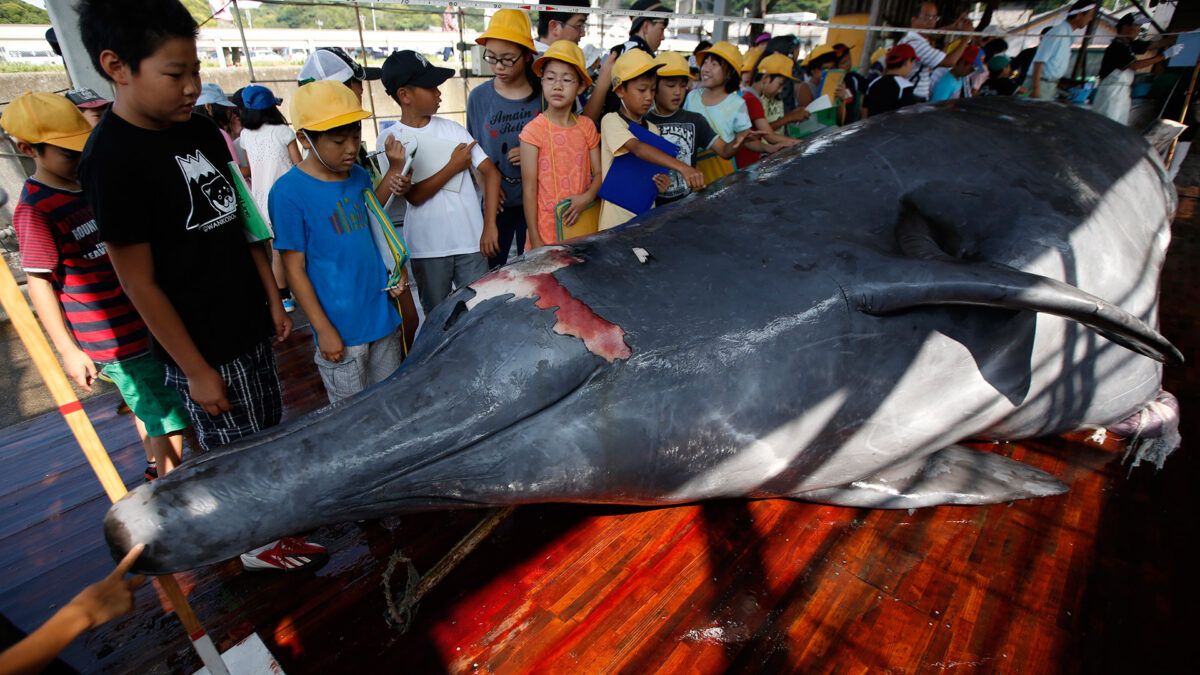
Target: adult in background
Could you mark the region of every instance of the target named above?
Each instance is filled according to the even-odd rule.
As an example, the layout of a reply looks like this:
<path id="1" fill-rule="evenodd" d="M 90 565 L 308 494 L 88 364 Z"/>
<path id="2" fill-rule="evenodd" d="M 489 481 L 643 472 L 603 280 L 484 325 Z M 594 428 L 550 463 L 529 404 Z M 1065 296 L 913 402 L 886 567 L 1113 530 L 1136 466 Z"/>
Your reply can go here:
<path id="1" fill-rule="evenodd" d="M 1030 84 L 1030 96 L 1043 100 L 1054 100 L 1059 80 L 1068 75 L 1072 45 L 1076 33 L 1091 22 L 1095 14 L 1096 4 L 1087 0 L 1077 0 L 1067 11 L 1066 20 L 1052 27 L 1044 36 L 1034 56 Z"/>
<path id="2" fill-rule="evenodd" d="M 1173 38 L 1167 38 L 1154 43 L 1135 39 L 1141 31 L 1132 14 L 1127 14 L 1119 20 L 1116 27 L 1117 35 L 1106 49 L 1100 67 L 1100 84 L 1091 110 L 1122 124 L 1127 123 L 1131 105 L 1131 87 L 1136 70 L 1161 62 L 1182 51 L 1182 44 L 1171 47 L 1161 54 L 1137 60 L 1135 54 L 1165 47 L 1173 43 Z"/>
<path id="3" fill-rule="evenodd" d="M 538 11 L 537 35 L 534 44 L 539 55 L 544 53 L 554 41 L 565 40 L 578 44 L 586 33 L 587 28 L 588 14 L 582 13 L 573 14 L 568 11 Z M 589 0 L 564 0 L 554 4 L 565 9 L 571 7 L 589 7 Z"/>
<path id="4" fill-rule="evenodd" d="M 969 43 L 969 39 L 961 39 L 951 51 L 944 52 L 936 48 L 918 31 L 934 29 L 941 17 L 935 2 L 922 2 L 914 8 L 914 13 L 910 21 L 911 28 L 897 44 L 906 44 L 912 47 L 917 59 L 914 67 L 907 79 L 913 83 L 913 94 L 916 100 L 923 101 L 928 99 L 933 81 L 933 71 L 938 68 L 950 68 L 958 62 Z"/>
<path id="5" fill-rule="evenodd" d="M 583 114 L 598 124 L 603 114 L 617 111 L 620 107 L 620 101 L 612 90 L 612 69 L 617 58 L 629 49 L 641 49 L 654 58 L 664 38 L 668 20 L 639 16 L 633 18 L 628 41 L 613 48 L 603 63 L 596 79 L 593 94 L 584 107 Z M 629 9 L 650 12 L 673 12 L 671 8 L 666 7 L 660 0 L 638 0 Z"/>

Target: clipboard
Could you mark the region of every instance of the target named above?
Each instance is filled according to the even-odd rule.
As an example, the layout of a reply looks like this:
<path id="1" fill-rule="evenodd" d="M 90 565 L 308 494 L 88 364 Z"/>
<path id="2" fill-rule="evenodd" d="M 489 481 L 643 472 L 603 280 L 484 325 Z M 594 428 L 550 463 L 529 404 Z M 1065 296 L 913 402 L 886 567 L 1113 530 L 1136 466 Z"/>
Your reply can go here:
<path id="1" fill-rule="evenodd" d="M 637 157 L 630 152 L 613 159 L 597 196 L 637 215 L 644 213 L 653 207 L 658 190 L 653 180 L 654 174 L 667 173 L 668 169 Z M 677 157 L 679 147 L 636 123 L 630 123 L 629 128 L 637 140 L 646 143 L 672 157 Z"/>
<path id="2" fill-rule="evenodd" d="M 269 240 L 274 238 L 273 230 L 262 215 L 241 175 L 239 167 L 232 160 L 228 165 L 233 181 L 239 215 L 246 234 L 247 241 L 251 243 Z"/>
<path id="3" fill-rule="evenodd" d="M 432 176 L 445 167 L 454 151 L 460 143 L 410 129 L 404 129 L 395 136 L 404 145 L 407 158 L 405 168 L 411 166 L 412 172 L 411 183 L 416 184 Z M 452 192 L 459 192 L 462 186 L 463 172 L 460 172 L 448 180 L 441 188 Z"/>
<path id="4" fill-rule="evenodd" d="M 557 240 L 560 242 L 598 232 L 599 209 L 597 201 L 591 202 L 583 211 L 574 224 L 564 227 L 563 220 L 566 211 L 570 206 L 570 200 L 564 200 L 555 205 L 554 209 Z"/>
<path id="5" fill-rule="evenodd" d="M 836 90 L 845 77 L 846 71 L 839 69 L 830 69 L 825 71 L 822 76 L 821 93 L 822 96 L 828 96 L 830 101 L 837 101 Z"/>

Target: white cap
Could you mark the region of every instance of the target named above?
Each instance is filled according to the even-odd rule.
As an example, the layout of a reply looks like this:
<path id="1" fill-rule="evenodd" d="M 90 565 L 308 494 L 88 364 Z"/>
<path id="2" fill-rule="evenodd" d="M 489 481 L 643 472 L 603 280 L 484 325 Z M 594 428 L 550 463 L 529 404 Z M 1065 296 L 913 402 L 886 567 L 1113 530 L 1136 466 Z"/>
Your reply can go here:
<path id="1" fill-rule="evenodd" d="M 325 49 L 317 49 L 310 54 L 301 68 L 297 79 L 301 82 L 328 80 L 345 82 L 353 78 L 355 73 L 347 62 L 337 55 Z"/>

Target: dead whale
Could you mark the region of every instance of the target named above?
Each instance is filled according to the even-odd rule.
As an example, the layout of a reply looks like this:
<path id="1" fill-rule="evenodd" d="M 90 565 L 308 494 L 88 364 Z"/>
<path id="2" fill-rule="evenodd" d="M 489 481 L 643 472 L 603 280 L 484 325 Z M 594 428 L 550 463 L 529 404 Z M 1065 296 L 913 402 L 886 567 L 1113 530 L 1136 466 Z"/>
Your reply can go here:
<path id="1" fill-rule="evenodd" d="M 534 251 L 453 294 L 430 314 L 407 362 L 391 379 L 350 399 L 196 459 L 114 504 L 104 523 L 114 556 L 145 541 L 137 571 L 163 574 L 223 560 L 273 538 L 331 523 L 414 511 L 556 501 L 658 505 L 718 498 L 785 497 L 856 506 L 907 508 L 941 504 L 981 504 L 1062 493 L 1067 487 L 1052 476 L 997 455 L 954 445 L 964 438 L 1017 439 L 1121 420 L 1153 399 L 1161 387 L 1161 362 L 1179 363 L 1180 353 L 1155 331 L 1158 280 L 1175 205 L 1174 188 L 1145 140 L 1100 116 L 1078 109 L 1019 100 L 972 100 L 915 107 L 830 133 L 620 229 Z"/>

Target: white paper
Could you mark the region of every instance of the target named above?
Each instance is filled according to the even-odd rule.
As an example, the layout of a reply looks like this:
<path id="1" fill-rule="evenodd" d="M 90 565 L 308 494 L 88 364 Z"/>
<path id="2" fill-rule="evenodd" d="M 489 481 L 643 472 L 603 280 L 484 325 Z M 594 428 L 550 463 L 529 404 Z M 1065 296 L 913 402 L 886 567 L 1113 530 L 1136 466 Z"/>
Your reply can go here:
<path id="1" fill-rule="evenodd" d="M 827 109 L 832 108 L 833 104 L 828 95 L 822 95 L 811 102 L 806 106 L 806 110 L 811 114 Z"/>
<path id="2" fill-rule="evenodd" d="M 406 161 L 406 170 L 411 164 L 412 174 L 411 183 L 416 184 L 432 176 L 448 164 L 452 154 L 459 144 L 458 142 L 415 131 L 410 129 L 405 129 L 399 135 L 399 139 L 405 147 L 406 153 L 411 159 Z M 459 172 L 449 179 L 442 188 L 454 192 L 459 192 L 461 188 L 463 172 Z"/>

